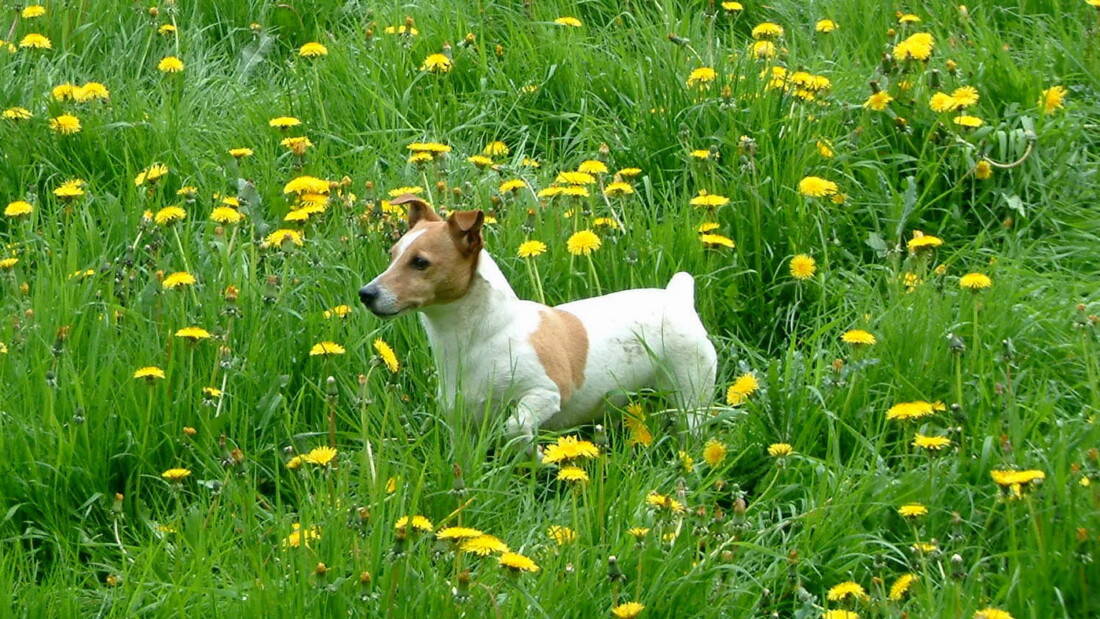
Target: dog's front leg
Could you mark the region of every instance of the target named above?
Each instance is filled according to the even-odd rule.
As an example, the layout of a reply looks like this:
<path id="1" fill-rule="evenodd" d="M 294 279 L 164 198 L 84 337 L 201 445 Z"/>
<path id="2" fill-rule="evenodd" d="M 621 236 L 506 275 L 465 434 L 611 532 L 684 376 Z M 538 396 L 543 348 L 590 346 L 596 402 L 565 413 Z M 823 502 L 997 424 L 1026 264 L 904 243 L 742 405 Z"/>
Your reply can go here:
<path id="1" fill-rule="evenodd" d="M 537 389 L 527 393 L 518 400 L 514 413 L 510 416 L 505 425 L 506 434 L 511 439 L 519 439 L 528 445 L 533 444 L 533 440 L 538 427 L 550 419 L 560 411 L 561 400 L 559 392 L 546 389 Z"/>

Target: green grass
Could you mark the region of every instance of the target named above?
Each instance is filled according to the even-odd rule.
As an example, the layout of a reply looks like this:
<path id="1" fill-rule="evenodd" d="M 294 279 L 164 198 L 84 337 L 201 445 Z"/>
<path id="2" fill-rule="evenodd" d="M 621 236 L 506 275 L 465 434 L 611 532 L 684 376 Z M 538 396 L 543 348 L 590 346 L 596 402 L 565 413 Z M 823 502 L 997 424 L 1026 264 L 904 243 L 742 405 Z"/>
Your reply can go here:
<path id="1" fill-rule="evenodd" d="M 0 218 L 1 258 L 19 258 L 0 277 L 0 605 L 17 616 L 185 615 L 605 616 L 613 605 L 636 600 L 649 616 L 820 616 L 825 609 L 850 609 L 864 616 L 963 616 L 991 606 L 1021 617 L 1083 617 L 1100 613 L 1096 556 L 1100 529 L 1100 356 L 1095 315 L 1100 313 L 1100 225 L 1095 217 L 1100 13 L 1083 2 L 1028 0 L 923 4 L 920 23 L 899 26 L 896 13 L 915 6 L 865 0 L 747 2 L 739 15 L 704 2 L 502 1 L 415 2 L 200 0 L 162 5 L 156 18 L 132 1 L 49 1 L 46 16 L 22 20 L 11 2 L 0 3 L 0 39 L 48 35 L 53 49 L 0 52 L 0 110 L 20 105 L 34 113 L 29 121 L 0 120 L 0 205 L 26 199 L 31 215 Z M 356 305 L 356 290 L 385 266 L 388 246 L 404 231 L 402 217 L 380 210 L 389 189 L 418 184 L 437 207 L 488 211 L 486 243 L 521 296 L 536 296 L 535 266 L 549 304 L 630 287 L 662 286 L 680 269 L 697 276 L 697 306 L 721 356 L 714 416 L 698 436 L 682 435 L 660 396 L 638 394 L 654 444 L 635 446 L 619 419 L 575 433 L 600 445 L 602 456 L 584 464 L 592 481 L 574 490 L 505 448 L 503 411 L 475 430 L 437 404 L 433 358 L 415 318 L 381 322 Z M 538 573 L 509 575 L 491 558 L 459 553 L 421 533 L 399 541 L 393 524 L 406 513 L 490 532 L 540 565 Z M 625 198 L 534 198 L 556 175 L 590 159 L 642 170 Z M 283 185 L 302 174 L 340 181 L 325 212 L 293 225 Z M 926 105 L 933 92 L 977 87 L 982 128 L 961 129 Z M 812 103 L 766 83 L 771 64 L 826 76 L 832 85 Z M 569 256 L 565 240 L 613 211 L 626 220 L 625 230 L 598 229 L 604 245 L 588 259 Z M 760 61 L 749 54 L 752 27 L 766 20 L 784 26 L 780 58 Z M 935 35 L 929 62 L 883 62 L 894 44 L 917 31 Z M 1046 477 L 1013 500 L 991 480 L 991 470 L 1040 469 Z M 108 102 L 55 101 L 53 87 L 92 80 L 111 89 Z M 942 401 L 947 409 L 910 423 L 886 419 L 890 406 L 912 400 Z M 798 182 L 810 174 L 837 182 L 844 204 L 799 195 Z M 223 228 L 209 220 L 217 195 L 241 197 L 244 222 Z M 454 151 L 422 169 L 408 162 L 407 143 L 446 142 Z M 334 439 L 336 466 L 288 469 L 288 460 Z M 726 407 L 725 387 L 749 371 L 761 385 L 740 407 Z M 465 161 L 495 139 L 511 148 L 486 171 Z M 827 601 L 828 588 L 851 579 L 867 589 L 866 601 Z M 304 231 L 303 247 L 263 247 L 264 237 L 281 227 Z M 420 71 L 423 59 L 449 45 L 454 69 L 442 76 Z M 704 249 L 695 228 L 708 220 L 736 249 Z M 934 253 L 910 254 L 905 245 L 917 229 L 945 240 Z M 185 221 L 161 227 L 142 216 L 176 203 L 188 211 Z M 1045 115 L 1036 102 L 1054 84 L 1067 87 L 1065 107 Z M 391 375 L 371 347 L 377 337 L 393 345 L 402 368 Z M 884 112 L 862 108 L 872 81 L 896 98 Z M 934 453 L 911 446 L 915 432 L 952 438 L 952 446 Z M 800 282 L 788 270 L 792 256 L 813 255 L 817 274 Z M 65 112 L 80 117 L 82 131 L 63 137 L 47 121 Z M 874 333 L 877 345 L 854 350 L 839 335 L 856 327 Z M 65 202 L 52 191 L 72 177 L 86 181 L 84 197 Z M 731 199 L 711 212 L 687 204 L 702 189 Z M 306 547 L 284 548 L 294 523 L 321 534 Z M 974 294 L 958 285 L 968 271 L 989 274 L 993 287 Z M 687 88 L 685 80 L 700 65 L 718 71 L 709 89 Z M 165 291 L 160 278 L 186 269 L 198 280 L 195 286 Z M 918 576 L 904 600 L 888 600 L 890 584 L 905 572 Z M 526 238 L 547 242 L 548 252 L 526 263 L 515 251 Z M 687 505 L 673 515 L 646 505 L 655 490 Z M 136 186 L 134 176 L 155 162 L 171 170 L 158 183 Z M 279 140 L 302 134 L 315 144 L 301 158 L 286 151 Z M 1020 164 L 978 180 L 974 168 L 981 159 Z M 191 345 L 173 334 L 195 324 L 216 338 Z M 310 357 L 310 348 L 321 340 L 341 343 L 344 356 Z M 703 446 L 714 439 L 729 449 L 721 463 L 704 463 Z M 577 541 L 559 546 L 546 533 L 553 524 L 575 529 Z M 296 54 L 310 40 L 326 44 L 329 55 L 311 60 Z M 164 75 L 155 67 L 168 54 L 183 59 L 184 72 Z M 421 34 L 408 38 L 383 33 L 408 17 Z M 144 365 L 162 368 L 166 378 L 149 383 L 131 376 Z M 502 197 L 496 187 L 513 177 L 534 188 Z M 914 501 L 929 514 L 907 522 L 896 509 Z M 303 126 L 280 133 L 267 120 L 286 114 Z M 193 472 L 179 485 L 160 478 L 173 466 Z M 766 448 L 782 441 L 796 453 L 775 459 Z M 341 303 L 353 308 L 343 320 L 322 315 Z M 840 24 L 832 34 L 814 33 L 822 17 Z M 553 24 L 563 14 L 581 19 L 580 29 Z M 226 153 L 234 146 L 255 150 L 239 162 Z M 652 529 L 640 542 L 627 533 L 632 526 Z M 710 149 L 718 159 L 693 160 L 695 149 Z"/>

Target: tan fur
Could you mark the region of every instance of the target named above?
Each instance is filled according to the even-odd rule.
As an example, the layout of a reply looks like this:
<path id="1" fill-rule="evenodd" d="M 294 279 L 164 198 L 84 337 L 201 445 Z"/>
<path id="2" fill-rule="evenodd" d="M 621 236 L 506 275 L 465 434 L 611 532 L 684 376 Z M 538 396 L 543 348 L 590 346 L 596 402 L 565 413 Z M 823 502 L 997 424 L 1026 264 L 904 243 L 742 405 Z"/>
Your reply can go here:
<path id="1" fill-rule="evenodd" d="M 580 320 L 570 312 L 549 308 L 541 312 L 539 326 L 531 335 L 529 340 L 548 377 L 557 385 L 563 402 L 568 400 L 574 391 L 583 385 L 588 353 L 588 339 L 586 330 Z"/>
<path id="2" fill-rule="evenodd" d="M 391 249 L 392 259 L 402 259 L 402 264 L 396 264 L 378 282 L 401 300 L 402 309 L 419 308 L 457 300 L 466 294 L 476 268 L 477 254 L 461 250 L 452 234 L 449 224 L 445 221 L 421 219 L 412 230 L 424 229 L 423 233 L 398 256 L 395 248 Z M 417 257 L 427 260 L 431 266 L 423 271 L 413 268 L 412 261 Z"/>

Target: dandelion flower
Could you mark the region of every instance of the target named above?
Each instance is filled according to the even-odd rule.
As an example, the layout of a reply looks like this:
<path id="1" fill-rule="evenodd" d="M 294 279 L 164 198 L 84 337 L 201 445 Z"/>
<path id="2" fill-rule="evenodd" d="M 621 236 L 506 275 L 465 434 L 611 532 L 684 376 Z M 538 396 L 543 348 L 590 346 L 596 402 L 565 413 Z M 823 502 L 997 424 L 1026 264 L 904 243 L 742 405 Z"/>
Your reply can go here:
<path id="1" fill-rule="evenodd" d="M 548 528 L 547 534 L 549 538 L 555 541 L 557 545 L 562 546 L 577 540 L 577 532 L 568 527 L 559 525 L 553 525 Z"/>
<path id="2" fill-rule="evenodd" d="M 603 191 L 604 195 L 611 197 L 629 195 L 635 193 L 634 188 L 628 183 L 621 181 L 615 181 L 606 186 Z"/>
<path id="3" fill-rule="evenodd" d="M 236 209 L 229 207 L 216 207 L 211 214 L 211 220 L 221 224 L 233 224 L 238 223 L 244 219 L 244 215 Z"/>
<path id="4" fill-rule="evenodd" d="M 313 449 L 301 457 L 304 462 L 320 466 L 326 466 L 334 461 L 338 453 L 336 448 L 325 446 L 321 446 Z"/>
<path id="5" fill-rule="evenodd" d="M 64 114 L 51 119 L 50 118 L 49 125 L 52 130 L 62 135 L 71 135 L 80 132 L 82 128 L 80 120 L 75 116 L 68 114 Z"/>
<path id="6" fill-rule="evenodd" d="M 579 28 L 583 25 L 581 21 L 574 17 L 568 16 L 558 17 L 559 18 L 554 19 L 554 23 L 563 26 Z"/>
<path id="7" fill-rule="evenodd" d="M 147 366 L 134 371 L 133 378 L 138 379 L 144 379 L 151 382 L 156 379 L 165 379 L 165 373 L 161 368 L 154 366 Z"/>
<path id="8" fill-rule="evenodd" d="M 373 341 L 373 346 L 376 352 L 382 360 L 384 364 L 391 373 L 397 373 L 400 367 L 399 362 L 392 348 L 383 339 L 377 339 Z"/>
<path id="9" fill-rule="evenodd" d="M 22 38 L 19 44 L 19 48 L 42 49 L 52 49 L 52 44 L 49 38 L 43 35 L 36 33 L 31 33 Z"/>
<path id="10" fill-rule="evenodd" d="M 597 183 L 596 178 L 590 173 L 579 171 L 568 171 L 559 173 L 555 180 L 556 183 L 572 185 L 592 185 Z"/>
<path id="11" fill-rule="evenodd" d="M 501 553 L 510 551 L 508 547 L 503 541 L 492 535 L 482 535 L 477 537 L 471 538 L 463 542 L 459 549 L 463 552 L 484 556 L 494 553 Z"/>
<path id="12" fill-rule="evenodd" d="M 483 531 L 467 527 L 446 527 L 436 533 L 437 539 L 460 542 L 467 539 L 476 538 L 484 535 Z"/>
<path id="13" fill-rule="evenodd" d="M 29 202 L 20 200 L 9 203 L 4 210 L 4 216 L 12 218 L 28 215 L 33 212 L 34 208 Z"/>
<path id="14" fill-rule="evenodd" d="M 980 95 L 977 89 L 972 86 L 962 86 L 954 90 L 950 95 L 959 107 L 969 107 L 978 103 Z"/>
<path id="15" fill-rule="evenodd" d="M 868 599 L 868 596 L 862 586 L 852 581 L 845 581 L 830 588 L 827 593 L 827 599 L 830 601 L 841 601 L 848 598 L 857 599 Z"/>
<path id="16" fill-rule="evenodd" d="M 492 166 L 494 162 L 491 158 L 483 155 L 475 155 L 467 157 L 467 161 L 473 164 L 479 168 L 486 168 Z"/>
<path id="17" fill-rule="evenodd" d="M 699 238 L 700 242 L 707 247 L 722 247 L 732 249 L 735 247 L 735 242 L 731 239 L 725 236 L 716 234 L 702 234 Z"/>
<path id="18" fill-rule="evenodd" d="M 859 619 L 859 615 L 855 612 L 841 609 L 826 610 L 822 615 L 822 619 Z"/>
<path id="19" fill-rule="evenodd" d="M 503 567 L 515 572 L 537 572 L 540 568 L 536 563 L 526 556 L 512 552 L 504 552 L 499 559 L 499 564 Z"/>
<path id="20" fill-rule="evenodd" d="M 600 248 L 602 243 L 600 239 L 593 231 L 585 229 L 577 232 L 570 236 L 567 242 L 567 248 L 570 253 L 575 256 L 580 255 L 589 255 Z"/>
<path id="21" fill-rule="evenodd" d="M 586 471 L 576 466 L 565 466 L 557 474 L 556 479 L 560 481 L 573 482 L 589 482 L 589 477 Z"/>
<path id="22" fill-rule="evenodd" d="M 438 74 L 444 74 L 449 72 L 452 68 L 453 64 L 451 59 L 447 56 L 441 53 L 435 53 L 426 57 L 421 66 L 422 71 Z"/>
<path id="23" fill-rule="evenodd" d="M 541 255 L 547 251 L 547 245 L 541 241 L 535 240 L 529 240 L 520 244 L 517 250 L 518 257 L 523 258 L 529 258 Z"/>
<path id="24" fill-rule="evenodd" d="M 166 277 L 161 284 L 164 289 L 173 289 L 178 287 L 195 285 L 196 281 L 196 278 L 188 272 L 175 272 Z"/>
<path id="25" fill-rule="evenodd" d="M 957 125 L 968 128 L 976 128 L 981 126 L 984 122 L 980 117 L 969 115 L 960 115 L 953 118 L 953 122 Z"/>
<path id="26" fill-rule="evenodd" d="M 502 141 L 492 141 L 485 146 L 482 151 L 482 154 L 489 157 L 499 157 L 508 155 L 510 151 L 509 147 Z"/>
<path id="27" fill-rule="evenodd" d="M 191 326 L 178 330 L 175 334 L 175 336 L 195 342 L 212 337 L 211 333 L 201 327 Z"/>
<path id="28" fill-rule="evenodd" d="M 16 121 L 30 119 L 33 115 L 30 111 L 22 107 L 12 107 L 4 110 L 2 114 L 4 119 Z"/>
<path id="29" fill-rule="evenodd" d="M 547 464 L 584 458 L 591 459 L 599 456 L 599 450 L 597 446 L 588 441 L 581 440 L 573 436 L 558 437 L 556 443 L 547 447 L 543 456 L 543 462 Z"/>
<path id="30" fill-rule="evenodd" d="M 893 601 L 900 601 L 910 589 L 912 584 L 917 578 L 916 574 L 907 573 L 898 577 L 891 586 L 889 592 L 889 599 Z"/>
<path id="31" fill-rule="evenodd" d="M 327 341 L 322 341 L 311 347 L 309 354 L 311 356 L 333 356 L 346 354 L 345 348 L 335 342 Z"/>
<path id="32" fill-rule="evenodd" d="M 768 39 L 781 37 L 784 33 L 784 29 L 780 25 L 769 22 L 765 22 L 759 24 L 752 29 L 751 34 L 754 39 Z"/>
<path id="33" fill-rule="evenodd" d="M 1043 480 L 1047 477 L 1044 471 L 1038 470 L 1026 470 L 1022 471 L 1012 470 L 993 470 L 990 473 L 992 479 L 997 485 L 1007 489 L 1011 492 L 1012 496 L 1017 497 L 1021 496 L 1023 489 Z"/>
<path id="34" fill-rule="evenodd" d="M 316 42 L 310 42 L 303 45 L 299 48 L 299 54 L 301 57 L 312 58 L 316 58 L 325 56 L 329 53 L 327 47 L 320 43 Z"/>
<path id="35" fill-rule="evenodd" d="M 775 443 L 768 446 L 767 451 L 770 456 L 775 457 L 784 457 L 790 455 L 794 452 L 793 447 L 787 443 Z"/>
<path id="36" fill-rule="evenodd" d="M 650 531 L 650 528 L 640 527 L 633 527 L 635 528 L 628 529 L 627 533 L 639 541 L 646 537 Z"/>
<path id="37" fill-rule="evenodd" d="M 932 249 L 941 246 L 943 243 L 942 239 L 931 235 L 926 235 L 918 230 L 913 232 L 913 237 L 907 242 L 907 247 L 910 252 L 914 252 L 925 249 Z"/>
<path id="38" fill-rule="evenodd" d="M 976 611 L 972 619 L 1014 619 L 1012 615 L 1006 611 L 990 607 Z"/>
<path id="39" fill-rule="evenodd" d="M 299 246 L 303 246 L 304 242 L 300 231 L 289 229 L 279 229 L 269 235 L 264 242 L 266 246 L 283 247 L 290 245 Z"/>
<path id="40" fill-rule="evenodd" d="M 172 24 L 165 23 L 159 26 L 157 30 L 158 34 L 163 35 L 169 35 L 175 33 L 178 29 Z"/>
<path id="41" fill-rule="evenodd" d="M 980 273 L 969 273 L 960 277 L 959 284 L 961 288 L 976 291 L 988 288 L 992 286 L 992 280 L 987 275 Z"/>
<path id="42" fill-rule="evenodd" d="M 774 58 L 777 54 L 777 47 L 772 41 L 766 40 L 761 40 L 753 43 L 751 47 L 751 52 L 754 58 L 759 59 Z"/>
<path id="43" fill-rule="evenodd" d="M 202 391 L 203 395 L 213 399 L 219 398 L 224 394 L 221 390 L 215 387 L 204 387 Z"/>
<path id="44" fill-rule="evenodd" d="M 281 117 L 272 118 L 269 122 L 269 126 L 275 128 L 284 130 L 301 125 L 301 121 L 294 117 L 283 116 Z"/>
<path id="45" fill-rule="evenodd" d="M 730 199 L 722 195 L 709 193 L 705 190 L 701 190 L 695 197 L 690 200 L 689 204 L 693 206 L 712 208 L 720 207 L 729 203 Z"/>
<path id="46" fill-rule="evenodd" d="M 890 102 L 895 99 L 888 93 L 885 91 L 881 90 L 870 95 L 864 103 L 863 107 L 876 111 L 881 111 L 885 110 Z"/>
<path id="47" fill-rule="evenodd" d="M 398 519 L 395 524 L 395 529 L 400 530 L 406 530 L 410 527 L 414 530 L 429 532 L 433 531 L 434 527 L 430 520 L 421 515 L 415 515 L 411 516 L 404 516 Z"/>
<path id="48" fill-rule="evenodd" d="M 1062 86 L 1056 85 L 1042 91 L 1039 101 L 1043 114 L 1051 114 L 1064 107 L 1064 101 L 1068 91 Z"/>
<path id="49" fill-rule="evenodd" d="M 186 218 L 187 212 L 182 208 L 178 206 L 168 206 L 157 211 L 154 217 L 154 221 L 159 225 L 168 225 L 175 222 L 180 221 Z"/>
<path id="50" fill-rule="evenodd" d="M 936 409 L 936 405 L 925 401 L 901 402 L 894 405 L 887 411 L 886 416 L 888 420 L 904 420 L 917 419 L 932 415 Z"/>
<path id="51" fill-rule="evenodd" d="M 518 179 L 513 179 L 502 182 L 498 187 L 498 191 L 503 194 L 514 192 L 527 186 L 525 181 Z"/>
<path id="52" fill-rule="evenodd" d="M 726 445 L 716 439 L 710 439 L 706 444 L 703 451 L 703 460 L 711 467 L 715 467 L 721 464 L 724 460 L 728 451 Z"/>
<path id="53" fill-rule="evenodd" d="M 813 257 L 806 254 L 798 254 L 791 259 L 789 267 L 791 276 L 798 280 L 805 280 L 813 277 L 816 272 L 816 262 Z"/>
<path id="54" fill-rule="evenodd" d="M 748 397 L 759 389 L 759 382 L 753 373 L 749 372 L 741 375 L 728 387 L 726 399 L 728 405 L 733 406 L 738 406 L 744 402 Z"/>
<path id="55" fill-rule="evenodd" d="M 838 25 L 834 21 L 830 19 L 823 19 L 818 21 L 815 25 L 815 31 L 823 33 L 829 33 L 834 31 L 838 29 Z"/>
<path id="56" fill-rule="evenodd" d="M 163 472 L 161 475 L 166 481 L 177 483 L 182 481 L 191 475 L 191 471 L 184 468 L 172 468 Z"/>
<path id="57" fill-rule="evenodd" d="M 649 447 L 653 441 L 653 436 L 645 421 L 645 414 L 643 408 L 637 402 L 626 406 L 625 424 L 630 432 L 629 445 L 639 444 L 645 447 Z"/>
<path id="58" fill-rule="evenodd" d="M 19 258 L 9 257 L 7 258 L 0 259 L 0 270 L 9 270 L 13 269 L 15 265 L 19 264 Z"/>
<path id="59" fill-rule="evenodd" d="M 975 177 L 980 180 L 986 180 L 992 177 L 993 173 L 993 168 L 989 161 L 985 159 L 982 159 L 975 164 L 974 173 Z"/>
<path id="60" fill-rule="evenodd" d="M 919 503 L 910 503 L 902 505 L 897 509 L 900 516 L 907 518 L 915 518 L 927 515 L 928 511 L 927 507 Z"/>
<path id="61" fill-rule="evenodd" d="M 292 523 L 292 532 L 282 542 L 283 548 L 297 548 L 302 546 L 309 547 L 309 542 L 320 539 L 321 535 L 320 530 L 316 527 L 310 527 L 302 530 L 300 523 Z"/>
<path id="62" fill-rule="evenodd" d="M 140 186 L 146 183 L 154 183 L 168 174 L 169 170 L 166 165 L 155 163 L 146 168 L 135 177 L 134 182 L 135 186 Z"/>
<path id="63" fill-rule="evenodd" d="M 807 176 L 798 182 L 798 191 L 803 195 L 809 197 L 824 197 L 833 195 L 838 192 L 838 187 L 836 183 L 816 176 Z"/>
<path id="64" fill-rule="evenodd" d="M 699 67 L 692 71 L 686 81 L 687 87 L 694 87 L 698 86 L 705 87 L 716 79 L 717 75 L 716 71 L 710 67 Z"/>
<path id="65" fill-rule="evenodd" d="M 917 433 L 912 443 L 914 447 L 936 451 L 950 446 L 952 442 L 950 438 L 937 436 L 928 436 Z"/>
<path id="66" fill-rule="evenodd" d="M 288 194 L 294 193 L 300 195 L 305 193 L 326 194 L 330 191 L 330 185 L 327 181 L 311 176 L 306 175 L 295 178 L 290 181 L 284 186 L 283 193 Z"/>
<path id="67" fill-rule="evenodd" d="M 164 73 L 178 73 L 184 70 L 184 64 L 178 57 L 172 56 L 166 56 L 160 60 L 157 66 L 158 70 Z"/>
<path id="68" fill-rule="evenodd" d="M 917 33 L 898 43 L 893 49 L 893 56 L 898 60 L 917 60 L 924 61 L 930 58 L 935 43 L 934 38 L 930 33 Z"/>
<path id="69" fill-rule="evenodd" d="M 734 1 L 727 1 L 721 3 L 722 8 L 726 11 L 731 13 L 743 11 L 743 7 L 742 3 Z"/>
<path id="70" fill-rule="evenodd" d="M 638 602 L 629 602 L 615 606 L 611 610 L 611 615 L 617 619 L 634 619 L 645 609 L 644 605 Z"/>
<path id="71" fill-rule="evenodd" d="M 21 16 L 25 19 L 30 19 L 40 17 L 46 14 L 47 11 L 45 7 L 41 5 L 27 5 L 22 11 Z"/>

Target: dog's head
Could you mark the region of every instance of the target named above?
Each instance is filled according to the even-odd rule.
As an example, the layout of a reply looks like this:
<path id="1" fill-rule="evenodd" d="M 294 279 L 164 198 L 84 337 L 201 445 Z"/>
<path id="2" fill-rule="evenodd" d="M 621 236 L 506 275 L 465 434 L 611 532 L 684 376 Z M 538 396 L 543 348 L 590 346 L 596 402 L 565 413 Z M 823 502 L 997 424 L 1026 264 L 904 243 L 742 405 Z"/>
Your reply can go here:
<path id="1" fill-rule="evenodd" d="M 404 194 L 391 202 L 396 205 L 406 204 L 408 209 L 408 232 L 390 249 L 391 261 L 387 269 L 359 290 L 360 299 L 369 310 L 380 317 L 393 317 L 407 311 L 455 301 L 466 294 L 472 282 L 483 243 L 481 233 L 484 216 L 481 210 L 452 212 L 445 221 L 423 200 L 411 194 Z"/>

